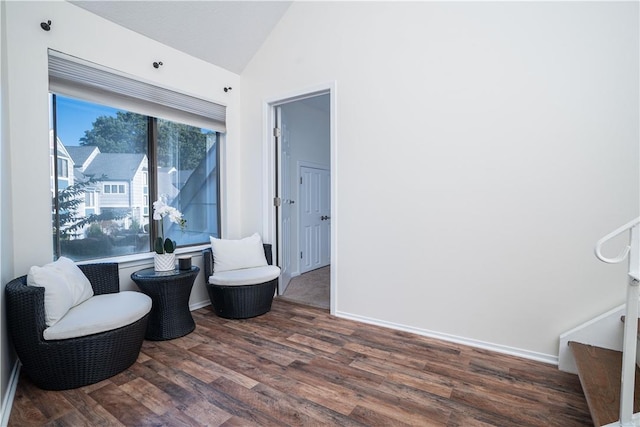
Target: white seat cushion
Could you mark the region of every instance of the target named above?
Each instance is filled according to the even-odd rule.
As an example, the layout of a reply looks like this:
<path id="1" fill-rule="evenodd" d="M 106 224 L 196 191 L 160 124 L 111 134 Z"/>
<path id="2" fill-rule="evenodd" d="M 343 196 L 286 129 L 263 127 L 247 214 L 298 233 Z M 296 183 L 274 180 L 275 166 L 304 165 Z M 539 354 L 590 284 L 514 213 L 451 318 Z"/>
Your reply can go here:
<path id="1" fill-rule="evenodd" d="M 209 279 L 210 284 L 225 286 L 231 286 L 252 285 L 267 282 L 277 278 L 280 274 L 280 268 L 276 266 L 268 265 L 267 266 L 241 269 L 237 270 L 219 272 L 215 272 Z"/>
<path id="2" fill-rule="evenodd" d="M 45 329 L 43 334 L 44 340 L 55 340 L 75 338 L 116 329 L 131 324 L 145 316 L 151 309 L 152 303 L 151 298 L 142 293 L 133 291 L 124 291 L 117 293 L 98 295 L 92 297 L 80 304 L 73 307 L 54 325 Z"/>

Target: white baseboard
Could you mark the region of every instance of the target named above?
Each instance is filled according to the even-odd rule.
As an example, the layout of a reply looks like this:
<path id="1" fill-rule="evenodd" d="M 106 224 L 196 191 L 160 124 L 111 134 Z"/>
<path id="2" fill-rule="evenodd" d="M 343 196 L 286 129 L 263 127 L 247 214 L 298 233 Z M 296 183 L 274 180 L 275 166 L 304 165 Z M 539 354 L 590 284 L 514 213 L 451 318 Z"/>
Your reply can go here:
<path id="1" fill-rule="evenodd" d="M 16 360 L 10 376 L 5 397 L 2 403 L 2 407 L 0 413 L 0 426 L 7 427 L 10 416 L 13 402 L 18 383 L 19 378 L 20 366 L 21 366 L 19 360 Z"/>
<path id="2" fill-rule="evenodd" d="M 192 311 L 199 309 L 206 306 L 211 305 L 211 301 L 209 300 L 202 300 L 204 301 L 197 302 L 189 305 L 189 310 Z"/>
<path id="3" fill-rule="evenodd" d="M 365 323 L 416 334 L 419 335 L 482 349 L 524 358 L 549 364 L 558 365 L 558 356 L 547 354 L 516 348 L 482 341 L 453 335 L 409 326 L 366 317 L 343 312 L 336 311 L 335 316 Z"/>

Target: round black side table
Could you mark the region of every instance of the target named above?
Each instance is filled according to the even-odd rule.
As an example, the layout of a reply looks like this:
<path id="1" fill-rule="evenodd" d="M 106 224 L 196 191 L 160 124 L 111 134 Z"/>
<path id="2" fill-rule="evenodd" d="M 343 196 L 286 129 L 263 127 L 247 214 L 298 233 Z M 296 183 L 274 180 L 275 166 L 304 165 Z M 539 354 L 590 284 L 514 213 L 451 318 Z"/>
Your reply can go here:
<path id="1" fill-rule="evenodd" d="M 152 307 L 149 319 L 145 338 L 149 340 L 166 340 L 181 337 L 195 330 L 195 323 L 189 309 L 189 297 L 196 277 L 200 269 L 193 265 L 189 270 L 176 270 L 160 272 L 156 272 L 153 268 L 149 268 L 137 271 L 131 274 L 131 279 L 137 284 L 141 291 L 152 298 Z"/>

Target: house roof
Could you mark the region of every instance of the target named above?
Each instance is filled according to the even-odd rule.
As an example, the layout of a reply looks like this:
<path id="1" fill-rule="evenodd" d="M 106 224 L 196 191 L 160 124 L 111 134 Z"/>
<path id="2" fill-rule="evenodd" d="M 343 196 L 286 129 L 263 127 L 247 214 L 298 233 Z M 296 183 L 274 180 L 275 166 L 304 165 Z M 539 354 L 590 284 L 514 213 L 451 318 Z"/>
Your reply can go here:
<path id="1" fill-rule="evenodd" d="M 65 146 L 67 151 L 73 160 L 76 167 L 80 167 L 85 164 L 90 155 L 99 148 L 93 146 Z"/>
<path id="2" fill-rule="evenodd" d="M 105 181 L 120 181 L 132 179 L 143 161 L 146 162 L 146 156 L 142 154 L 114 153 L 99 153 L 86 169 L 84 174 L 98 178 L 105 174 L 106 178 Z"/>

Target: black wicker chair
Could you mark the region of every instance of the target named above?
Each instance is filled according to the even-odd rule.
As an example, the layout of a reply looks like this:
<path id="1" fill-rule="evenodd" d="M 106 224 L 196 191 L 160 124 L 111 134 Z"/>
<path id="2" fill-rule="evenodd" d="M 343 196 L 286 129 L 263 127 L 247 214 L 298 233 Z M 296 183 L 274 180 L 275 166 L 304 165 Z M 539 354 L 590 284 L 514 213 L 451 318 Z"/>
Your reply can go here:
<path id="1" fill-rule="evenodd" d="M 115 375 L 129 367 L 137 360 L 145 334 L 149 314 L 129 325 L 113 330 L 75 338 L 48 341 L 43 339 L 43 332 L 46 328 L 44 302 L 44 287 L 27 286 L 27 276 L 22 276 L 9 282 L 5 288 L 8 329 L 18 356 L 22 364 L 22 370 L 38 387 L 49 390 L 61 390 L 75 388 L 95 383 Z M 103 263 L 99 264 L 78 265 L 90 281 L 95 295 L 119 292 L 118 263 Z"/>
<path id="2" fill-rule="evenodd" d="M 267 282 L 244 285 L 226 286 L 213 284 L 209 283 L 209 278 L 214 272 L 213 268 L 214 264 L 212 248 L 208 248 L 203 251 L 203 260 L 206 286 L 212 305 L 214 312 L 220 317 L 232 319 L 239 319 L 255 317 L 266 313 L 270 311 L 275 292 L 277 286 L 278 278 Z M 269 265 L 273 265 L 272 251 L 270 244 L 263 244 L 266 260 Z"/>

